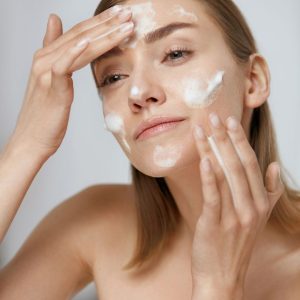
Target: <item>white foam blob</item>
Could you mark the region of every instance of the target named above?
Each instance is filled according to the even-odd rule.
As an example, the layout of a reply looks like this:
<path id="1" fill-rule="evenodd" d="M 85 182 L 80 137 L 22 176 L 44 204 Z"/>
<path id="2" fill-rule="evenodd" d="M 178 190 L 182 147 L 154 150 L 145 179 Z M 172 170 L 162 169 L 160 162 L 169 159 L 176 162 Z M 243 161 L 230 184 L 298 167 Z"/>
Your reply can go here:
<path id="1" fill-rule="evenodd" d="M 156 26 L 155 18 L 156 14 L 155 10 L 153 8 L 153 4 L 149 1 L 150 2 L 140 3 L 142 4 L 129 5 L 132 11 L 132 18 L 135 23 L 135 29 L 134 27 L 135 37 L 123 42 L 124 43 L 120 44 L 120 48 L 135 48 L 137 44 L 138 41 L 143 38 L 145 34 L 149 32 L 154 30 Z"/>
<path id="2" fill-rule="evenodd" d="M 224 71 L 217 71 L 216 75 L 210 80 L 209 80 L 206 89 L 203 85 L 203 81 L 195 78 L 196 77 L 191 77 L 183 79 L 184 93 L 184 100 L 187 105 L 192 108 L 200 108 L 205 107 L 211 104 L 214 100 L 212 96 L 217 89 L 223 82 Z"/>
<path id="3" fill-rule="evenodd" d="M 165 146 L 157 145 L 154 150 L 153 156 L 153 160 L 156 165 L 163 168 L 169 168 L 174 166 L 181 156 L 182 152 L 182 147 L 178 146 L 168 145 L 170 146 Z"/>
<path id="4" fill-rule="evenodd" d="M 130 91 L 130 95 L 133 96 L 138 96 L 140 92 L 139 88 L 137 86 L 133 86 Z"/>
<path id="5" fill-rule="evenodd" d="M 120 135 L 123 143 L 129 152 L 131 152 L 131 149 L 126 139 L 126 135 L 124 127 L 124 123 L 123 118 L 119 115 L 115 113 L 111 112 L 113 113 L 108 113 L 105 117 L 105 129 L 107 129 L 109 131 Z"/>
<path id="6" fill-rule="evenodd" d="M 197 22 L 198 21 L 198 17 L 193 13 L 187 11 L 181 6 L 177 4 L 173 6 L 173 7 L 169 13 L 170 14 L 174 14 L 181 17 L 185 17 L 190 19 L 195 22 Z"/>
<path id="7" fill-rule="evenodd" d="M 124 129 L 124 122 L 122 118 L 122 117 L 115 113 L 110 113 L 106 115 L 105 119 L 105 123 L 107 130 L 108 130 L 115 133 L 123 133 Z"/>

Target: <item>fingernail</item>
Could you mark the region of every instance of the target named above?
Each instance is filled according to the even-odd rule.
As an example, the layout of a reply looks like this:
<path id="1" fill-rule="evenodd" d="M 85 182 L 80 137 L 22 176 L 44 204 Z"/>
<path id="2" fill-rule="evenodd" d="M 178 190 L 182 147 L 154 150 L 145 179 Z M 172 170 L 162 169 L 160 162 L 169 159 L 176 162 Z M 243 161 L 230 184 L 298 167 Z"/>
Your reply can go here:
<path id="1" fill-rule="evenodd" d="M 111 7 L 110 12 L 109 12 L 111 16 L 113 16 L 119 13 L 119 12 L 123 10 L 123 7 L 120 5 L 114 5 L 116 6 Z"/>
<path id="2" fill-rule="evenodd" d="M 214 126 L 212 127 L 219 128 L 220 124 L 220 120 L 217 114 L 213 113 L 212 112 L 209 116 L 211 124 Z"/>
<path id="3" fill-rule="evenodd" d="M 205 140 L 205 136 L 203 128 L 199 125 L 195 125 L 194 128 L 194 130 L 196 137 L 197 138 L 201 140 Z"/>
<path id="4" fill-rule="evenodd" d="M 235 119 L 235 118 L 231 116 L 231 117 L 228 118 L 226 122 L 227 126 L 228 129 L 232 131 L 236 131 L 238 128 L 238 123 Z"/>
<path id="5" fill-rule="evenodd" d="M 124 23 L 120 28 L 120 32 L 124 33 L 127 32 L 131 31 L 134 25 L 133 22 L 126 22 L 128 23 Z"/>
<path id="6" fill-rule="evenodd" d="M 127 8 L 123 11 L 122 11 L 118 17 L 121 22 L 122 22 L 126 21 L 131 14 L 132 12 L 130 8 Z"/>

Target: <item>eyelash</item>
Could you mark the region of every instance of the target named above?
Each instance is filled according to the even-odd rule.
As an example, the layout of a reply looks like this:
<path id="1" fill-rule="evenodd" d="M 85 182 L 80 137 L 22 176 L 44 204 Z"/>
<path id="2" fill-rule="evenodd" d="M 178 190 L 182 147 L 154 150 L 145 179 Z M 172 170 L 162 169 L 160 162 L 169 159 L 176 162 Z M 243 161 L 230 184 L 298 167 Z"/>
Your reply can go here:
<path id="1" fill-rule="evenodd" d="M 178 47 L 179 48 L 173 48 L 165 52 L 165 55 L 163 61 L 164 62 L 168 56 L 177 52 L 180 52 L 185 54 L 185 56 L 191 55 L 192 51 L 186 48 L 182 48 Z M 101 83 L 99 87 L 103 87 L 111 85 L 115 84 L 113 83 L 107 83 L 108 80 L 116 76 L 126 76 L 118 73 L 111 73 L 104 77 L 101 81 Z M 174 59 L 177 61 L 182 59 L 182 57 L 178 59 Z M 118 79 L 115 83 L 118 81 L 119 81 Z"/>

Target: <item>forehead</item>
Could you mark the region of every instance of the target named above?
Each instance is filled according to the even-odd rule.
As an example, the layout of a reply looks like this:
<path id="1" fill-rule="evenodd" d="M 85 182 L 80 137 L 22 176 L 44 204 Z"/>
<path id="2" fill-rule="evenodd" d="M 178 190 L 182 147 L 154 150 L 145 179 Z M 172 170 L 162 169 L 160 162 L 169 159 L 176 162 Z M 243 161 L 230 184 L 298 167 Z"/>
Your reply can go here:
<path id="1" fill-rule="evenodd" d="M 143 17 L 143 15 L 147 16 L 151 15 L 158 26 L 163 25 L 169 22 L 176 20 L 184 21 L 197 22 L 201 23 L 201 25 L 210 21 L 208 16 L 205 11 L 204 7 L 201 3 L 201 1 L 193 0 L 154 0 L 150 1 L 144 0 L 130 0 L 124 2 L 124 5 L 132 6 L 134 14 L 133 16 Z"/>

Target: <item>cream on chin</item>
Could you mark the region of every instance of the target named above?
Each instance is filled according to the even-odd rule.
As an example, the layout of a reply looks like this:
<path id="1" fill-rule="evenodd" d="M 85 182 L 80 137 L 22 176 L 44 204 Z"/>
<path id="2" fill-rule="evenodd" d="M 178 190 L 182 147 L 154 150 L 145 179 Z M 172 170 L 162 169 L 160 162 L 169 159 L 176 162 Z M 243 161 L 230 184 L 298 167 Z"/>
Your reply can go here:
<path id="1" fill-rule="evenodd" d="M 181 145 L 170 145 L 164 146 L 160 145 L 156 145 L 154 150 L 153 153 L 153 160 L 154 164 L 162 168 L 170 168 L 176 165 L 177 162 L 180 158 L 182 154 L 183 146 Z"/>

